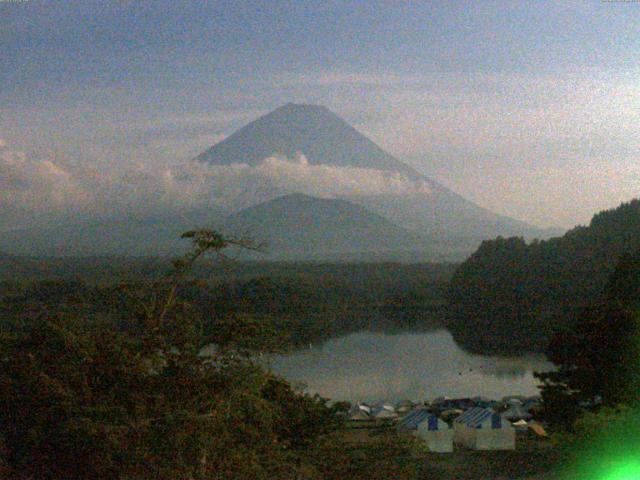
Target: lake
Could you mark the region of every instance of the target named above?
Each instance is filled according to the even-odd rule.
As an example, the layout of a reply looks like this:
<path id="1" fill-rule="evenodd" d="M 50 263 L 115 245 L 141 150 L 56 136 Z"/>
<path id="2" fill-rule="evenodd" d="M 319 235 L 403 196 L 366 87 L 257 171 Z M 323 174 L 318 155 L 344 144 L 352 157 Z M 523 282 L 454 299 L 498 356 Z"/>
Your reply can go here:
<path id="1" fill-rule="evenodd" d="M 304 384 L 308 393 L 317 393 L 332 400 L 367 401 L 430 400 L 438 396 L 469 397 L 480 395 L 498 399 L 507 395 L 534 395 L 538 393 L 536 380 L 532 372 L 550 370 L 553 366 L 540 355 L 531 355 L 520 357 L 490 357 L 467 353 L 459 348 L 445 329 L 431 332 L 401 333 L 390 334 L 367 332 L 360 332 L 329 340 L 322 344 L 288 354 L 270 356 L 267 362 L 271 369 L 295 384 Z"/>

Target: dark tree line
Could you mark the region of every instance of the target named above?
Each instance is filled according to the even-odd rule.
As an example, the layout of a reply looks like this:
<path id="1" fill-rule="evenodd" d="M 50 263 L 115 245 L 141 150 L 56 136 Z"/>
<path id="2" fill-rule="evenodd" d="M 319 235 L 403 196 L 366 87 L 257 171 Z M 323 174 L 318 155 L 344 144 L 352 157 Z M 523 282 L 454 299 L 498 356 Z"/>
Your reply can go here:
<path id="1" fill-rule="evenodd" d="M 261 275 L 223 279 L 221 270 L 210 280 L 200 277 L 185 279 L 178 288 L 180 297 L 189 302 L 202 320 L 203 334 L 215 339 L 215 333 L 235 325 L 235 318 L 240 316 L 265 333 L 271 328 L 278 330 L 282 347 L 293 348 L 323 341 L 336 336 L 364 329 L 391 331 L 406 329 L 429 329 L 442 323 L 445 283 L 441 273 L 432 273 L 432 267 L 391 265 L 366 267 L 360 265 L 349 267 L 309 267 L 297 272 L 291 267 L 272 271 L 273 276 L 264 276 L 265 268 L 259 271 Z M 72 311 L 92 318 L 106 315 L 118 321 L 121 329 L 136 329 L 136 323 L 130 321 L 130 303 L 138 301 L 133 293 L 144 291 L 150 281 L 142 274 L 113 283 L 97 283 L 88 278 L 77 280 L 67 278 L 22 282 L 0 282 L 0 321 L 31 318 L 42 312 Z"/>
<path id="2" fill-rule="evenodd" d="M 546 418 L 554 424 L 569 428 L 583 411 L 624 404 L 636 407 L 640 404 L 640 250 L 634 254 L 624 254 L 610 277 L 602 295 L 589 306 L 582 309 L 572 327 L 559 330 L 551 340 L 546 352 L 550 360 L 557 365 L 557 370 L 536 375 L 543 381 L 542 393 Z"/>
<path id="3" fill-rule="evenodd" d="M 170 274 L 149 284 L 120 285 L 94 290 L 77 283 L 61 289 L 59 283 L 42 284 L 29 289 L 4 285 L 0 337 L 0 477 L 20 480 L 45 479 L 269 479 L 408 478 L 413 470 L 399 460 L 408 455 L 409 444 L 382 439 L 361 449 L 344 442 L 335 410 L 325 399 L 296 391 L 284 380 L 273 375 L 254 362 L 252 354 L 271 345 L 269 326 L 243 314 L 229 317 L 208 335 L 204 334 L 206 319 L 185 294 L 184 286 L 191 264 L 207 253 L 218 253 L 234 242 L 213 232 L 203 231 L 188 233 L 194 250 L 175 262 Z M 371 456 L 391 447 L 394 457 Z M 203 352 L 213 336 L 215 346 Z"/>
<path id="4" fill-rule="evenodd" d="M 466 348 L 478 352 L 511 353 L 527 351 L 543 351 L 557 330 L 571 326 L 580 310 L 592 304 L 594 299 L 601 295 L 609 277 L 623 253 L 640 249 L 640 200 L 634 200 L 615 209 L 596 214 L 588 227 L 577 227 L 560 238 L 529 243 L 520 238 L 498 239 L 484 242 L 476 252 L 458 268 L 451 280 L 447 296 L 450 304 L 449 326 L 456 340 Z"/>

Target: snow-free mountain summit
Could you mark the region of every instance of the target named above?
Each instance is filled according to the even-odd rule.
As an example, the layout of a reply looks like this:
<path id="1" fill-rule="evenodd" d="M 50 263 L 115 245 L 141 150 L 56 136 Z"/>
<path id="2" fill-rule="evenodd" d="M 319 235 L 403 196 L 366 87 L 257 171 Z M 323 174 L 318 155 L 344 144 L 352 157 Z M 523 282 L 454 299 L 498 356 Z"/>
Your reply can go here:
<path id="1" fill-rule="evenodd" d="M 180 232 L 195 228 L 215 228 L 233 234 L 247 234 L 267 245 L 265 259 L 328 260 L 391 260 L 424 261 L 462 260 L 475 249 L 482 240 L 502 236 L 544 237 L 546 232 L 516 220 L 493 213 L 467 200 L 386 152 L 327 108 L 314 105 L 287 104 L 251 122 L 190 161 L 177 164 L 167 173 L 177 190 L 193 193 L 186 205 L 149 205 L 152 214 L 138 216 L 128 212 L 112 211 L 100 218 L 74 219 L 48 227 L 31 227 L 6 232 L 0 239 L 0 248 L 12 254 L 41 255 L 172 255 L 181 249 Z M 134 189 L 139 187 L 133 183 L 122 187 Z"/>
<path id="2" fill-rule="evenodd" d="M 523 222 L 496 214 L 469 201 L 389 154 L 324 106 L 289 103 L 255 120 L 196 157 L 195 161 L 213 165 L 243 164 L 257 166 L 273 155 L 293 159 L 302 155 L 310 165 L 332 167 L 358 172 L 363 189 L 351 188 L 349 192 L 325 195 L 355 203 L 399 226 L 419 235 L 427 241 L 450 245 L 453 250 L 470 251 L 482 240 L 500 235 L 507 236 L 544 237 L 545 232 Z M 363 184 L 370 175 L 388 182 L 378 191 L 372 191 Z M 291 185 L 289 190 L 279 184 L 281 194 L 298 192 L 313 195 L 318 192 L 305 191 L 298 185 Z M 272 198 L 261 198 L 264 202 Z"/>
<path id="3" fill-rule="evenodd" d="M 410 177 L 418 178 L 419 174 L 407 165 L 397 160 L 327 108 L 322 106 L 289 103 L 261 117 L 242 128 L 198 156 L 196 160 L 212 164 L 223 164 L 246 163 L 253 166 L 274 155 L 282 155 L 291 159 L 302 153 L 311 164 L 368 168 L 401 173 Z"/>

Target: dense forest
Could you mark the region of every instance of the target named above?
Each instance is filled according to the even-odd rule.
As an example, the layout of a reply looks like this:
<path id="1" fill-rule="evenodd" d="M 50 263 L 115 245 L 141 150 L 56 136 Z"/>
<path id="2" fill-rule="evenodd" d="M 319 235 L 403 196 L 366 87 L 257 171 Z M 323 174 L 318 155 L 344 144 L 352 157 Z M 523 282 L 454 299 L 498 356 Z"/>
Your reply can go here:
<path id="1" fill-rule="evenodd" d="M 337 404 L 331 407 L 326 399 L 297 392 L 286 381 L 271 374 L 254 361 L 255 354 L 278 344 L 280 332 L 267 323 L 231 311 L 208 335 L 204 332 L 211 319 L 192 300 L 190 269 L 206 253 L 223 251 L 232 241 L 212 232 L 189 232 L 194 247 L 164 275 L 148 282 L 101 287 L 67 281 L 3 286 L 2 303 L 3 327 L 0 331 L 0 478 L 24 479 L 236 479 L 360 479 L 413 478 L 417 466 L 405 463 L 412 450 L 409 440 L 381 437 L 363 446 L 345 443 Z M 216 348 L 205 353 L 202 348 L 213 341 Z"/>
<path id="2" fill-rule="evenodd" d="M 634 200 L 609 211 L 602 212 L 594 216 L 589 226 L 579 226 L 561 237 L 527 244 L 522 238 L 497 239 L 483 242 L 479 249 L 457 269 L 451 280 L 448 291 L 449 313 L 448 325 L 458 343 L 470 350 L 478 352 L 510 353 L 531 350 L 542 351 L 557 328 L 569 326 L 575 321 L 577 312 L 601 295 L 609 277 L 623 253 L 637 251 L 640 247 L 640 200 Z"/>
<path id="3" fill-rule="evenodd" d="M 638 362 L 640 355 L 640 249 L 634 253 L 622 255 L 601 294 L 578 312 L 572 325 L 557 329 L 546 350 L 547 356 L 557 367 L 554 371 L 536 374 L 544 382 L 541 390 L 548 422 L 570 428 L 580 413 L 580 407 L 591 409 L 603 406 L 614 407 L 620 404 L 637 406 L 640 399 L 640 366 Z"/>
<path id="4" fill-rule="evenodd" d="M 425 283 L 447 282 L 457 267 L 455 263 L 415 263 L 411 264 L 396 262 L 341 262 L 243 261 L 228 255 L 214 259 L 205 258 L 193 266 L 191 277 L 213 283 L 249 280 L 261 277 L 341 281 L 345 284 L 358 286 L 363 293 L 373 290 L 373 295 L 379 295 L 382 288 L 404 291 L 421 286 Z M 153 257 L 115 257 L 111 256 L 89 257 L 36 257 L 11 255 L 0 253 L 0 281 L 22 282 L 48 280 L 78 280 L 92 284 L 103 284 L 116 283 L 126 280 L 154 279 L 166 272 L 171 266 L 171 258 Z"/>
<path id="5" fill-rule="evenodd" d="M 446 283 L 454 269 L 453 265 L 422 264 L 408 265 L 394 263 L 382 264 L 339 264 L 228 262 L 221 264 L 205 259 L 194 267 L 189 280 L 181 283 L 179 294 L 193 305 L 203 319 L 203 334 L 209 335 L 239 314 L 279 330 L 280 348 L 292 348 L 322 341 L 335 336 L 365 329 L 391 332 L 404 329 L 424 330 L 443 325 Z M 37 317 L 44 312 L 54 313 L 71 310 L 92 318 L 100 316 L 119 318 L 128 308 L 132 291 L 139 291 L 171 268 L 170 262 L 157 259 L 88 258 L 80 259 L 5 257 L 0 260 L 0 313 L 4 322 Z M 127 327 L 127 317 L 121 319 L 123 328 Z"/>
<path id="6" fill-rule="evenodd" d="M 568 459 L 574 444 L 594 448 L 588 425 L 614 425 L 613 436 L 632 434 L 629 425 L 637 425 L 638 383 L 640 251 L 637 244 L 639 201 L 596 216 L 589 227 L 581 227 L 559 239 L 527 245 L 520 238 L 485 242 L 477 253 L 454 273 L 455 265 L 265 263 L 253 262 L 228 263 L 220 254 L 232 241 L 210 231 L 189 232 L 193 252 L 173 261 L 135 258 L 49 259 L 4 256 L 0 258 L 0 478 L 31 478 L 340 479 L 433 478 L 430 464 L 415 461 L 415 443 L 395 436 L 381 435 L 364 444 L 345 441 L 345 425 L 338 414 L 348 405 L 300 392 L 255 361 L 257 353 L 286 350 L 362 329 L 386 331 L 428 329 L 449 325 L 456 339 L 468 348 L 497 353 L 542 349 L 559 368 L 540 375 L 545 419 L 554 431 L 561 432 Z M 467 310 L 464 323 L 445 317 L 449 307 Z M 502 322 L 499 336 L 495 330 L 478 328 L 484 317 Z M 218 254 L 213 261 L 203 257 L 209 250 Z"/>

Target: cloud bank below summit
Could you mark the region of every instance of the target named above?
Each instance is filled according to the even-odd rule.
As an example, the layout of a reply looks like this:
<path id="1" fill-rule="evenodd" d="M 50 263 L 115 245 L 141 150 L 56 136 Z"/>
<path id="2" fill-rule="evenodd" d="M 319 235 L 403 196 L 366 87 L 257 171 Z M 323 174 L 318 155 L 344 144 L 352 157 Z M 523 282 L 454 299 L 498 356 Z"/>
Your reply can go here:
<path id="1" fill-rule="evenodd" d="M 176 214 L 191 209 L 219 206 L 230 212 L 288 193 L 297 192 L 325 198 L 390 194 L 398 195 L 411 194 L 429 195 L 431 191 L 428 182 L 411 180 L 400 174 L 374 169 L 310 164 L 302 153 L 293 159 L 277 156 L 266 158 L 255 166 L 239 163 L 224 166 L 203 164 L 195 161 L 179 166 L 155 168 L 147 163 L 139 163 L 123 168 L 100 169 L 63 158 L 32 156 L 13 149 L 2 142 L 0 146 L 0 230 L 6 231 L 24 227 L 48 225 L 61 221 L 96 219 L 112 219 Z"/>

